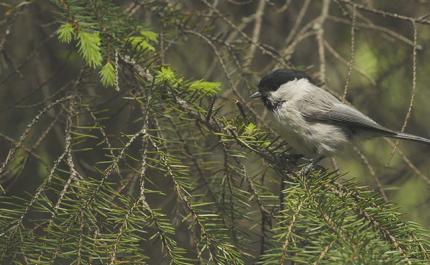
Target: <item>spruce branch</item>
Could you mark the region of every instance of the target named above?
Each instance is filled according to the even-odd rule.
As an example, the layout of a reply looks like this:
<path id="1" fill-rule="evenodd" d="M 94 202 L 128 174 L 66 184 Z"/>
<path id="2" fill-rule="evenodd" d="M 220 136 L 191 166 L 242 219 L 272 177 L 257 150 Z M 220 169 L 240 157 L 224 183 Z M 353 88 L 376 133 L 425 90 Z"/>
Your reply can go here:
<path id="1" fill-rule="evenodd" d="M 371 1 L 361 4 L 347 0 L 288 2 L 280 7 L 269 1 L 201 1 L 183 3 L 164 1 L 57 0 L 52 4 L 24 1 L 19 5 L 0 4 L 0 12 L 5 11 L 5 19 L 1 20 L 0 65 L 8 70 L 0 73 L 4 105 L 0 118 L 6 125 L 0 131 L 1 153 L 0 175 L 3 191 L 0 200 L 0 263 L 45 264 L 403 264 L 428 264 L 430 247 L 427 229 L 407 220 L 392 203 L 399 181 L 384 176 L 387 170 L 377 169 L 378 160 L 360 148 L 356 149 L 366 168 L 345 174 L 340 160 L 340 172 L 316 167 L 306 176 L 299 173 L 307 161 L 294 153 L 270 123 L 266 112 L 247 98 L 262 75 L 274 67 L 286 67 L 306 69 L 327 84 L 336 84 L 337 76 L 347 76 L 344 94 L 361 98 L 356 89 L 358 82 L 365 82 L 361 91 L 366 99 L 375 92 L 365 90 L 368 84 L 383 89 L 388 75 L 399 79 L 399 72 L 412 72 L 412 94 L 403 124 L 413 126 L 411 111 L 418 104 L 419 86 L 420 54 L 424 55 L 428 18 L 404 14 L 401 9 L 373 8 Z M 423 170 L 424 158 L 389 142 L 400 156 L 394 176 L 408 176 L 409 171 L 428 182 Z M 398 49 L 401 59 L 385 58 L 371 51 L 386 47 L 387 40 Z M 21 21 L 31 21 L 32 43 L 20 44 Z M 348 177 L 372 175 L 371 187 L 363 187 Z M 370 56 L 377 70 L 369 71 L 362 63 Z M 413 3 L 407 11 L 414 15 L 420 4 Z M 401 68 L 412 58 L 412 69 Z M 412 51 L 403 55 L 403 45 Z M 386 25 L 395 20 L 395 28 Z M 411 148 L 419 154 L 425 151 Z"/>

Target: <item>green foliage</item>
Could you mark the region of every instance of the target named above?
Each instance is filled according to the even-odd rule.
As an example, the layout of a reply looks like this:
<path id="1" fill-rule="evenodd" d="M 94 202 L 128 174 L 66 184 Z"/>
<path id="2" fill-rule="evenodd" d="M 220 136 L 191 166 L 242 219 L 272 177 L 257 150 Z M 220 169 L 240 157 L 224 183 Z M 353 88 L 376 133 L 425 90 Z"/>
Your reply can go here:
<path id="1" fill-rule="evenodd" d="M 350 264 L 353 260 L 353 264 L 427 264 L 426 258 L 429 245 L 428 238 L 416 242 L 412 235 L 421 232 L 412 223 L 406 224 L 401 221 L 400 215 L 389 205 L 385 204 L 381 198 L 362 188 L 357 189 L 350 183 L 346 183 L 340 180 L 338 175 L 325 173 L 315 174 L 311 177 L 300 177 L 288 183 L 288 188 L 283 191 L 284 196 L 284 208 L 277 217 L 278 223 L 272 228 L 273 236 L 273 246 L 262 259 L 262 264 L 284 264 L 290 262 L 296 262 L 308 264 Z"/>
<path id="2" fill-rule="evenodd" d="M 316 264 L 427 264 L 429 259 L 428 232 L 416 224 L 403 221 L 397 209 L 385 202 L 368 187 L 358 187 L 357 183 L 345 181 L 341 173 L 315 168 L 306 176 L 302 171 L 307 161 L 298 159 L 283 139 L 260 124 L 266 123 L 257 105 L 249 108 L 249 101 L 241 99 L 254 86 L 249 69 L 242 69 L 247 63 L 254 47 L 259 55 L 271 56 L 272 50 L 250 39 L 230 23 L 212 4 L 203 12 L 190 12 L 187 5 L 174 4 L 168 1 L 145 1 L 145 6 L 132 1 L 116 6 L 117 1 L 97 0 L 55 1 L 61 13 L 58 21 L 68 21 L 57 30 L 59 42 L 68 43 L 75 40 L 86 65 L 77 71 L 53 72 L 55 90 L 34 89 L 35 101 L 27 101 L 20 96 L 17 111 L 28 103 L 30 124 L 17 124 L 18 129 L 24 128 L 24 134 L 13 138 L 0 135 L 6 144 L 5 161 L 0 164 L 0 180 L 5 189 L 0 197 L 0 264 Z M 378 75 L 374 54 L 357 45 L 357 66 L 372 78 Z M 190 81 L 188 72 L 180 67 L 196 68 L 201 76 L 210 76 L 215 80 L 225 80 L 226 92 L 220 97 L 221 83 L 202 80 Z M 129 18 L 134 16 L 140 19 L 139 8 L 144 11 L 145 19 L 163 30 L 159 41 L 157 33 L 141 29 L 142 21 Z M 120 75 L 123 88 L 120 95 L 108 95 L 109 91 L 93 84 L 98 77 L 104 86 L 115 86 Z M 206 46 L 210 58 L 207 66 L 199 52 L 199 46 Z M 24 182 L 32 182 L 32 186 L 13 196 L 15 188 Z M 230 31 L 225 38 L 218 30 L 224 27 Z M 196 36 L 204 45 L 190 45 Z M 164 45 L 163 51 L 154 48 L 157 41 Z M 279 57 L 272 54 L 273 61 L 280 64 Z M 327 69 L 331 62 L 327 51 Z M 40 108 L 39 114 L 34 117 L 35 108 Z M 310 27 L 310 36 L 314 36 L 314 28 Z M 292 39 L 289 45 L 294 46 L 297 39 Z M 364 67 L 369 60 L 371 70 Z M 47 96 L 45 91 L 56 91 Z M 271 12 L 271 19 L 278 14 Z"/>
<path id="3" fill-rule="evenodd" d="M 188 90 L 192 92 L 197 92 L 207 96 L 213 96 L 217 94 L 222 90 L 220 89 L 221 83 L 217 82 L 209 82 L 202 80 L 198 80 L 193 82 L 189 85 Z"/>
<path id="4" fill-rule="evenodd" d="M 57 31 L 58 38 L 60 41 L 61 42 L 65 43 L 69 43 L 72 41 L 74 33 L 73 27 L 70 23 L 66 23 L 62 25 L 61 25 L 59 29 Z"/>
<path id="5" fill-rule="evenodd" d="M 138 36 L 132 36 L 128 38 L 128 41 L 134 50 L 141 52 L 147 51 L 151 52 L 155 52 L 155 48 L 152 44 L 157 42 L 157 34 L 151 31 L 148 31 L 142 30 Z"/>
<path id="6" fill-rule="evenodd" d="M 244 134 L 247 135 L 251 136 L 252 135 L 256 132 L 256 126 L 255 124 L 251 122 L 252 123 L 248 123 L 245 128 L 244 130 Z"/>
<path id="7" fill-rule="evenodd" d="M 156 43 L 158 38 L 158 34 L 154 32 L 146 30 L 141 30 L 140 32 L 140 36 L 144 38 L 148 41 L 152 41 L 150 42 Z"/>
<path id="8" fill-rule="evenodd" d="M 102 83 L 105 87 L 111 86 L 115 86 L 116 84 L 116 72 L 114 66 L 109 62 L 108 62 L 101 68 L 100 73 L 100 79 Z"/>
<path id="9" fill-rule="evenodd" d="M 90 67 L 95 68 L 102 65 L 102 61 L 101 46 L 101 40 L 98 32 L 89 32 L 81 31 L 77 34 L 78 36 L 78 42 L 79 52 L 85 61 Z"/>
<path id="10" fill-rule="evenodd" d="M 158 71 L 157 72 L 155 78 L 155 83 L 158 84 L 166 84 L 172 87 L 174 87 L 178 85 L 182 82 L 182 79 L 177 77 L 173 70 L 168 66 L 164 66 Z"/>
<path id="11" fill-rule="evenodd" d="M 101 66 L 102 61 L 101 44 L 101 40 L 98 32 L 91 32 L 79 31 L 77 34 L 78 45 L 78 49 L 80 54 L 83 58 L 87 65 L 94 68 Z M 73 26 L 69 23 L 64 23 L 57 31 L 57 35 L 60 42 L 66 43 L 70 43 L 74 36 L 74 31 Z"/>

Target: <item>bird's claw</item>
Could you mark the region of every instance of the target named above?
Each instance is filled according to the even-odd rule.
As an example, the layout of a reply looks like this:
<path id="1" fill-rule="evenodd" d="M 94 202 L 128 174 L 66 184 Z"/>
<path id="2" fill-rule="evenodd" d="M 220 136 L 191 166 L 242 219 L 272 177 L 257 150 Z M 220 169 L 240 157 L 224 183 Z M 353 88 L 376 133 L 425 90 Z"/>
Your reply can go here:
<path id="1" fill-rule="evenodd" d="M 303 167 L 302 168 L 300 171 L 300 175 L 305 176 L 309 175 L 312 170 L 315 166 L 315 164 L 316 163 L 312 162 L 308 164 Z"/>
<path id="2" fill-rule="evenodd" d="M 321 167 L 317 164 L 324 158 L 322 157 L 320 157 L 316 159 L 313 159 L 299 171 L 302 176 L 306 176 L 310 174 L 312 170 L 318 168 L 316 167 Z"/>

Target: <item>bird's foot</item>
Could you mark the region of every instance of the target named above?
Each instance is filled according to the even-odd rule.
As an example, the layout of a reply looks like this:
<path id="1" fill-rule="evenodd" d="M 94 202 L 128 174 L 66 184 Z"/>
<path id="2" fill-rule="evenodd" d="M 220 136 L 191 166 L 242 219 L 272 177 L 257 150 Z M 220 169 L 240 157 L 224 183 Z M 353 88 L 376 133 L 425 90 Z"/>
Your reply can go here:
<path id="1" fill-rule="evenodd" d="M 301 170 L 300 171 L 300 175 L 302 176 L 306 176 L 310 174 L 312 170 L 319 168 L 321 167 L 317 164 L 324 158 L 322 157 L 318 157 L 318 158 L 310 160 L 310 161 L 307 165 L 303 166 Z"/>
<path id="2" fill-rule="evenodd" d="M 313 162 L 312 162 L 308 164 L 303 167 L 302 168 L 300 171 L 300 175 L 302 176 L 306 176 L 310 174 L 314 167 L 315 166 Z"/>
<path id="3" fill-rule="evenodd" d="M 292 162 L 296 163 L 298 161 L 303 158 L 303 155 L 299 154 L 283 153 L 282 153 L 279 158 L 280 158 L 280 161 L 287 162 Z"/>

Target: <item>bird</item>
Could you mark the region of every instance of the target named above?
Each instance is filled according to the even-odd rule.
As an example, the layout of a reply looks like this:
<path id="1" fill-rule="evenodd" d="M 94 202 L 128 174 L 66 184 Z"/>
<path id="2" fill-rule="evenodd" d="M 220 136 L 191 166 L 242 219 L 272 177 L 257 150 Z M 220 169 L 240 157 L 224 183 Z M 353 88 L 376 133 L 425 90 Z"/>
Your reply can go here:
<path id="1" fill-rule="evenodd" d="M 258 84 L 258 91 L 249 96 L 253 99 L 259 98 L 276 121 L 275 130 L 286 139 L 288 144 L 302 155 L 311 159 L 310 168 L 324 158 L 333 156 L 357 139 L 380 137 L 387 137 L 408 140 L 430 145 L 430 139 L 410 134 L 399 132 L 386 128 L 352 106 L 346 104 L 330 93 L 317 85 L 305 72 L 289 69 L 277 69 L 265 75 Z"/>

